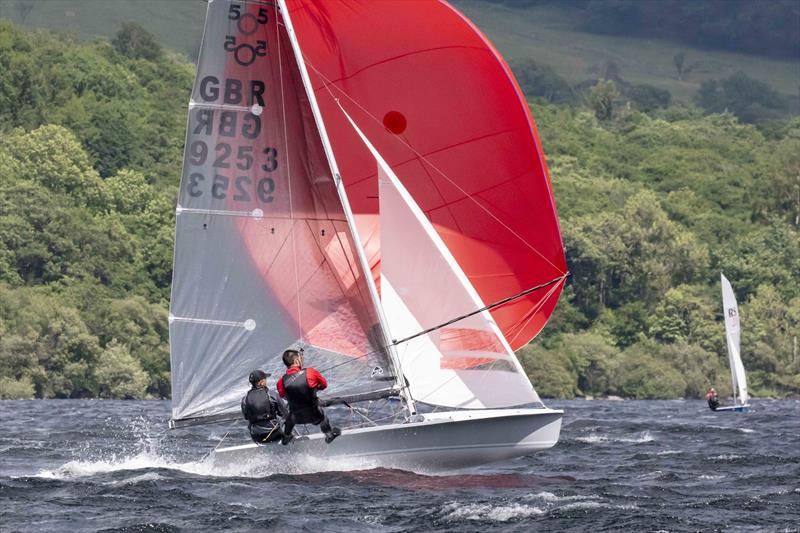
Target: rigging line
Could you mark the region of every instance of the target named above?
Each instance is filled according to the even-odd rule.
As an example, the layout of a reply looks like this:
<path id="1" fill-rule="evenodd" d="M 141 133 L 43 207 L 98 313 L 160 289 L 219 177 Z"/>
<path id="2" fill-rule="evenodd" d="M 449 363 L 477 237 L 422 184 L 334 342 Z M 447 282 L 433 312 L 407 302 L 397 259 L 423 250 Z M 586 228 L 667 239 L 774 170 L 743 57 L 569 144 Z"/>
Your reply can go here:
<path id="1" fill-rule="evenodd" d="M 545 283 L 522 291 L 514 295 L 510 296 L 471 312 L 455 318 L 443 323 L 399 340 L 393 340 L 393 344 L 397 345 L 408 341 L 436 330 L 464 319 L 494 308 L 527 295 L 535 291 L 552 285 L 560 282 L 572 274 L 568 272 L 561 276 Z"/>
<path id="2" fill-rule="evenodd" d="M 280 24 L 275 24 L 276 31 L 275 33 L 278 51 L 277 56 L 279 71 L 281 101 L 281 105 L 284 139 L 284 156 L 286 163 L 286 170 L 288 190 L 290 218 L 294 219 L 294 211 L 292 189 L 292 183 L 291 164 L 290 159 L 287 155 L 288 149 L 288 130 L 286 118 L 286 105 L 284 85 L 280 28 Z M 302 325 L 302 321 L 300 299 L 300 289 L 295 229 L 296 231 L 296 223 L 293 223 L 290 229 L 290 233 L 292 244 L 292 252 L 294 267 L 295 289 L 297 308 L 297 319 L 301 342 L 304 341 L 305 333 Z"/>
<path id="3" fill-rule="evenodd" d="M 545 296 L 541 298 L 534 308 L 528 313 L 527 317 L 523 317 L 513 328 L 516 332 L 511 339 L 508 339 L 509 345 L 522 333 L 530 322 L 558 289 L 558 283 L 557 285 L 552 286 Z"/>
<path id="4" fill-rule="evenodd" d="M 237 419 L 227 426 L 226 432 L 223 436 L 218 442 L 213 449 L 209 451 L 201 458 L 199 462 L 201 463 L 209 457 L 213 453 L 217 450 L 222 443 L 229 434 L 232 428 L 239 420 Z"/>
<path id="5" fill-rule="evenodd" d="M 452 185 L 468 198 L 520 241 L 548 263 L 558 272 L 563 272 L 555 265 L 543 254 L 520 235 L 505 223 L 474 197 L 466 192 L 459 184 L 448 176 L 422 154 L 415 149 L 407 142 L 399 136 L 394 136 L 420 159 L 429 165 Z M 356 106 L 360 109 L 376 123 L 382 126 L 382 122 L 340 88 L 334 84 L 326 77 L 304 56 L 303 58 L 306 64 L 318 74 L 326 83 L 325 88 L 337 105 L 344 111 L 338 99 L 332 92 L 330 86 L 334 87 Z"/>
<path id="6" fill-rule="evenodd" d="M 415 334 L 399 340 L 393 340 L 389 345 L 385 346 L 378 350 L 374 350 L 326 368 L 319 372 L 324 372 L 380 352 L 387 349 L 391 346 L 396 346 L 403 343 L 441 328 L 479 313 L 490 310 L 527 295 L 533 292 L 560 282 L 570 276 L 570 271 L 565 274 L 545 283 L 522 291 L 516 294 L 502 299 L 481 308 Z"/>

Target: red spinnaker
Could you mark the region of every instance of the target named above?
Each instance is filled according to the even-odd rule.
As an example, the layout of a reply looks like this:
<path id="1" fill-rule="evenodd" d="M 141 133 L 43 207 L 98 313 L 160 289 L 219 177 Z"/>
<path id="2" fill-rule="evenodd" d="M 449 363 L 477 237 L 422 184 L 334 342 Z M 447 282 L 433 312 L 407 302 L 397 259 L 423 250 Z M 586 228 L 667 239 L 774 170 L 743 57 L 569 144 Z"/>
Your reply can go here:
<path id="1" fill-rule="evenodd" d="M 378 196 L 376 164 L 338 107 L 337 99 L 385 158 L 433 224 L 486 304 L 565 275 L 566 267 L 556 210 L 541 144 L 525 100 L 507 65 L 488 41 L 469 21 L 444 1 L 289 0 L 289 10 L 352 207 L 361 228 L 376 227 Z M 564 282 L 491 310 L 492 314 L 514 350 L 524 345 L 540 331 L 552 313 Z M 373 274 L 378 280 L 380 256 L 375 234 L 362 234 L 373 262 Z"/>

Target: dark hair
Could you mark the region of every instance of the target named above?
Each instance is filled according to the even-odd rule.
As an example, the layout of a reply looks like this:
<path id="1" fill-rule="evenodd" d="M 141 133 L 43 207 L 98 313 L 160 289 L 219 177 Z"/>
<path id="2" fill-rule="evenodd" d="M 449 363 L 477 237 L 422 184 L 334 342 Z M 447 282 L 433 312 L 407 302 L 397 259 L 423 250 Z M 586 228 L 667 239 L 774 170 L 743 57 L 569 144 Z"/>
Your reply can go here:
<path id="1" fill-rule="evenodd" d="M 290 349 L 283 352 L 282 359 L 284 364 L 287 368 L 291 366 L 296 362 L 301 353 L 296 350 Z"/>

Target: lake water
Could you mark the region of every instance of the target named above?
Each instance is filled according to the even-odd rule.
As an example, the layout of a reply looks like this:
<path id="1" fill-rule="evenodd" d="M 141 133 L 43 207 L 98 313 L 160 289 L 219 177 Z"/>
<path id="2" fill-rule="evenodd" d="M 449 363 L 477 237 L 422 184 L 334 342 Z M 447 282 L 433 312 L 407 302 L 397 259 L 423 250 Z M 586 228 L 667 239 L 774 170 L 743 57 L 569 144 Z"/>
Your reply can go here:
<path id="1" fill-rule="evenodd" d="M 166 431 L 169 402 L 75 401 L 0 401 L 0 531 L 157 531 L 287 529 L 306 531 L 520 531 L 543 530 L 580 531 L 624 530 L 635 531 L 797 531 L 800 523 L 800 400 L 755 401 L 749 414 L 711 413 L 701 401 L 550 401 L 547 405 L 565 410 L 561 440 L 553 449 L 519 459 L 444 475 L 431 475 L 384 469 L 352 470 L 344 463 L 332 471 L 317 471 L 309 465 L 277 465 L 251 472 L 218 470 L 204 457 L 229 430 L 225 426 Z M 245 429 L 234 427 L 225 444 L 246 440 Z"/>

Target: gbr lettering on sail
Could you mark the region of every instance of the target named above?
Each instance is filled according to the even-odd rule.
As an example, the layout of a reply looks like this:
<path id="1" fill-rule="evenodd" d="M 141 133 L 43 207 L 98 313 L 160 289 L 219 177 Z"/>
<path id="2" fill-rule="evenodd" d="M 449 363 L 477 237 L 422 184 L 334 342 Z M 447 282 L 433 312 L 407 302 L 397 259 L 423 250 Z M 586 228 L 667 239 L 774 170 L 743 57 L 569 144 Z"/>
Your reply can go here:
<path id="1" fill-rule="evenodd" d="M 225 9 L 228 22 L 214 29 L 210 37 L 211 49 L 203 50 L 209 59 L 200 63 L 192 102 L 185 160 L 185 200 L 193 205 L 219 208 L 218 201 L 231 208 L 230 201 L 242 206 L 246 203 L 268 204 L 273 202 L 279 164 L 279 150 L 276 142 L 270 142 L 275 133 L 265 126 L 272 119 L 269 115 L 273 101 L 264 80 L 259 78 L 268 60 L 267 48 L 273 46 L 266 28 L 272 22 L 269 10 L 260 6 L 229 2 L 210 6 L 214 9 Z"/>

